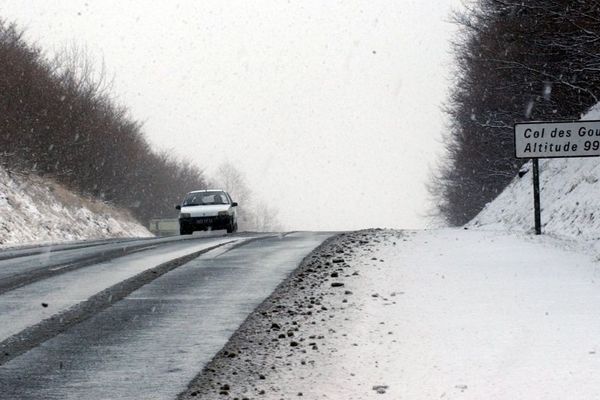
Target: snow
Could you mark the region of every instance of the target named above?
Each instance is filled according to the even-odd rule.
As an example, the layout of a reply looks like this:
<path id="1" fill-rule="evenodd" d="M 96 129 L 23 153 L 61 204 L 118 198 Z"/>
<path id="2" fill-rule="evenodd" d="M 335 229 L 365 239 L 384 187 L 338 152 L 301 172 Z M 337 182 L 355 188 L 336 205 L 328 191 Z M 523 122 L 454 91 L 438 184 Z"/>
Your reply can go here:
<path id="1" fill-rule="evenodd" d="M 214 399 L 239 397 L 273 399 L 287 398 L 332 399 L 533 399 L 600 398 L 600 383 L 596 376 L 600 366 L 600 320 L 596 313 L 600 307 L 599 268 L 595 257 L 553 238 L 488 231 L 447 229 L 431 231 L 375 231 L 346 234 L 312 258 L 245 323 L 181 398 Z M 232 352 L 239 354 L 233 360 L 227 356 Z M 342 287 L 331 287 L 333 282 L 342 283 Z M 343 262 L 332 262 L 336 257 Z"/>
<path id="2" fill-rule="evenodd" d="M 85 198 L 77 195 L 51 180 L 32 175 L 26 176 L 9 172 L 0 166 L 0 245 L 3 247 L 27 243 L 56 242 L 117 237 L 148 237 L 153 235 L 125 211 L 98 201 Z"/>
<path id="3" fill-rule="evenodd" d="M 600 192 L 600 163 L 598 158 L 567 158 L 565 159 L 550 159 L 540 160 L 541 215 L 543 231 L 550 235 L 588 240 L 600 239 L 600 215 L 598 208 L 598 196 Z M 529 170 L 522 178 L 515 177 L 511 184 L 494 200 L 487 205 L 467 226 L 473 228 L 531 232 L 534 227 L 532 173 L 530 165 Z M 600 104 L 582 116 L 584 120 L 600 120 Z"/>

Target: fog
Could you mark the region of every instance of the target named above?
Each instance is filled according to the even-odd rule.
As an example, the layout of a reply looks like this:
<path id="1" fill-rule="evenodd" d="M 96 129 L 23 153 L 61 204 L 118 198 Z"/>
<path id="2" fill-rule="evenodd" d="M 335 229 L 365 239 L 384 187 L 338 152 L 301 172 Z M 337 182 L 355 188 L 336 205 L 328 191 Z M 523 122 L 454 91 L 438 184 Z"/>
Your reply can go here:
<path id="1" fill-rule="evenodd" d="M 441 108 L 446 95 L 451 69 L 450 40 L 454 27 L 448 22 L 450 9 L 459 5 L 458 0 L 396 1 L 148 1 L 0 0 L 0 16 L 27 29 L 27 36 L 51 52 L 73 43 L 86 47 L 98 64 L 103 61 L 110 74 L 114 74 L 114 92 L 120 103 L 129 107 L 133 116 L 143 121 L 147 137 L 156 148 L 167 149 L 200 165 L 209 176 L 222 161 L 230 161 L 243 171 L 254 194 L 278 208 L 280 219 L 287 229 L 336 230 L 372 227 L 418 228 L 427 225 L 426 213 L 431 209 L 425 185 L 440 150 L 445 121 Z"/>

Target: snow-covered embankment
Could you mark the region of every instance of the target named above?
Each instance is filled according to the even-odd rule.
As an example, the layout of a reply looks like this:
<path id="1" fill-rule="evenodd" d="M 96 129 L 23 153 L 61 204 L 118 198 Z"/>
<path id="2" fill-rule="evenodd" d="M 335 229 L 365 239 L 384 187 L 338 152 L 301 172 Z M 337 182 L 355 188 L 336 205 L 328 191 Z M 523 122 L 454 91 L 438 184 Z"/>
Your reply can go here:
<path id="1" fill-rule="evenodd" d="M 545 233 L 559 236 L 592 240 L 600 238 L 600 158 L 569 158 L 567 159 L 546 159 L 540 161 L 540 176 L 542 219 L 542 227 Z M 530 171 L 521 177 L 515 177 L 512 183 L 494 200 L 487 205 L 467 226 L 498 230 L 519 231 L 532 231 L 534 227 L 532 173 L 529 167 Z M 600 120 L 600 107 L 598 106 L 583 116 L 584 120 Z"/>
<path id="2" fill-rule="evenodd" d="M 128 212 L 116 208 L 100 201 L 79 196 L 53 181 L 32 175 L 24 175 L 11 173 L 0 167 L 0 246 L 21 245 L 30 243 L 51 242 L 118 237 L 147 237 L 152 235 L 148 230 L 137 222 Z"/>

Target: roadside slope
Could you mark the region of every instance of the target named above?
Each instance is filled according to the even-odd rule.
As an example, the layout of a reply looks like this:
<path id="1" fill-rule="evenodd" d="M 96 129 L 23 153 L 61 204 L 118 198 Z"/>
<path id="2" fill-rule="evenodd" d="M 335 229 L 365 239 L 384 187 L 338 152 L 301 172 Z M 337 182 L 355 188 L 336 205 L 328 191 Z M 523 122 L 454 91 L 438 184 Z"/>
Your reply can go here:
<path id="1" fill-rule="evenodd" d="M 8 172 L 0 166 L 0 245 L 20 245 L 35 242 L 53 242 L 120 237 L 149 237 L 153 235 L 127 212 L 97 200 L 88 199 L 71 192 L 55 182 L 32 175 L 27 176 Z"/>
<path id="2" fill-rule="evenodd" d="M 533 399 L 600 398 L 600 384 L 595 376 L 600 366 L 600 320 L 596 317 L 600 302 L 597 264 L 591 257 L 562 249 L 561 242 L 547 237 L 516 236 L 498 232 L 450 229 L 430 231 L 366 231 L 342 235 L 319 249 L 251 316 L 179 399 L 289 399 L 293 398 L 326 399 Z"/>
<path id="3" fill-rule="evenodd" d="M 600 238 L 600 213 L 598 209 L 598 195 L 600 191 L 600 164 L 597 158 L 571 158 L 569 159 L 552 159 L 540 160 L 540 185 L 541 189 L 542 225 L 544 231 L 554 235 L 572 237 L 587 240 Z M 514 231 L 532 231 L 534 226 L 533 203 L 532 172 L 528 171 L 522 178 L 515 177 L 511 184 L 493 201 L 489 204 L 466 226 Z M 588 120 L 600 120 L 600 107 L 596 106 L 581 119 Z"/>

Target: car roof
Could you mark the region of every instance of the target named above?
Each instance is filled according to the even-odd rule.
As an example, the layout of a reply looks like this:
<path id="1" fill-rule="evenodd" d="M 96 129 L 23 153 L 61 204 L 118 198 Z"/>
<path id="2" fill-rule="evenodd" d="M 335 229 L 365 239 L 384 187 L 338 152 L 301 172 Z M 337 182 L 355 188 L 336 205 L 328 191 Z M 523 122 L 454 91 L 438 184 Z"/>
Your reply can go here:
<path id="1" fill-rule="evenodd" d="M 225 192 L 224 190 L 220 189 L 204 189 L 202 190 L 197 190 L 189 192 L 189 193 L 193 193 L 210 192 Z"/>

